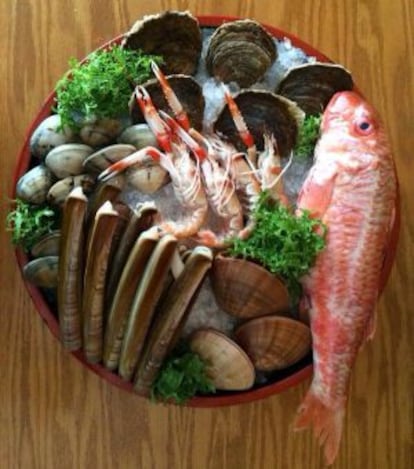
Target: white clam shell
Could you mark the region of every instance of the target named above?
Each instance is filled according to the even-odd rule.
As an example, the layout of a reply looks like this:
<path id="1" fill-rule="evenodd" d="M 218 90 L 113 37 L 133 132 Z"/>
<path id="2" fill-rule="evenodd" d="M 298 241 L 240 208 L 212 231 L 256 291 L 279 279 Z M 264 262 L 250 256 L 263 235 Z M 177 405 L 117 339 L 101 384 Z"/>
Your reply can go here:
<path id="1" fill-rule="evenodd" d="M 45 162 L 46 166 L 60 179 L 81 174 L 83 171 L 83 163 L 88 156 L 93 153 L 93 149 L 87 145 L 81 144 L 64 144 L 50 151 L 46 157 Z"/>
<path id="2" fill-rule="evenodd" d="M 16 196 L 21 199 L 34 204 L 41 204 L 45 202 L 48 191 L 53 183 L 53 177 L 51 172 L 45 165 L 38 165 L 33 168 L 23 175 L 18 181 L 16 187 Z"/>
<path id="3" fill-rule="evenodd" d="M 148 146 L 157 146 L 157 141 L 153 133 L 149 128 L 147 124 L 137 124 L 126 128 L 118 138 L 117 142 L 121 143 L 133 145 L 137 150 L 144 148 Z"/>
<path id="4" fill-rule="evenodd" d="M 58 205 L 63 204 L 69 194 L 74 187 L 81 186 L 85 193 L 91 192 L 92 189 L 95 183 L 94 177 L 88 174 L 81 174 L 76 176 L 69 176 L 63 179 L 58 181 L 50 188 L 48 192 L 47 197 L 48 202 Z"/>

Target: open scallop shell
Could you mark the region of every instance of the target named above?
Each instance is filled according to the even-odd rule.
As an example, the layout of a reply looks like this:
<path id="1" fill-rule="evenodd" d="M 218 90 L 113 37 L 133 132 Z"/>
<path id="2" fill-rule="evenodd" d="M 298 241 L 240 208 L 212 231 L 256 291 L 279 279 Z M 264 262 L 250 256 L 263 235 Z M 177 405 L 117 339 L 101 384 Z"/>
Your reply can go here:
<path id="1" fill-rule="evenodd" d="M 289 311 L 290 301 L 288 292 L 286 286 L 279 278 L 272 274 L 264 268 L 252 262 L 246 260 L 230 258 L 219 256 L 214 261 L 211 276 L 213 290 L 218 304 L 223 310 L 232 315 L 241 318 L 249 318 L 261 316 L 274 313 L 285 314 Z"/>
<path id="2" fill-rule="evenodd" d="M 307 355 L 311 348 L 311 333 L 309 327 L 298 321 L 288 318 L 277 316 L 265 316 L 267 317 L 256 318 L 249 321 L 240 326 L 235 332 L 235 337 L 237 342 L 246 352 L 252 361 L 256 369 L 263 371 L 270 371 L 283 369 L 292 365 Z"/>

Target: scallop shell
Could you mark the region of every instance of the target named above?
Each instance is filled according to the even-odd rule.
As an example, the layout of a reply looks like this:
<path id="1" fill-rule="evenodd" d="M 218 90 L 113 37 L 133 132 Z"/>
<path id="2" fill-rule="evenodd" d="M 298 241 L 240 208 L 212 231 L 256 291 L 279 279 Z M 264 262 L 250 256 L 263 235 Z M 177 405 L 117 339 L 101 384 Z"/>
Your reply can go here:
<path id="1" fill-rule="evenodd" d="M 148 146 L 157 146 L 157 141 L 153 133 L 150 129 L 147 124 L 142 123 L 127 127 L 117 139 L 118 143 L 132 145 L 138 150 Z"/>
<path id="2" fill-rule="evenodd" d="M 289 70 L 279 85 L 277 90 L 278 94 L 282 95 L 297 103 L 307 114 L 319 114 L 323 111 L 333 95 L 338 91 L 353 90 L 353 80 L 350 72 L 340 65 L 325 63 L 310 63 L 295 67 Z"/>
<path id="3" fill-rule="evenodd" d="M 269 68 L 276 58 L 277 54 L 275 43 L 271 35 L 258 22 L 248 19 L 225 23 L 217 28 L 210 40 L 206 58 L 206 62 L 207 70 L 219 80 L 225 82 L 235 82 L 242 88 L 246 88 L 250 86 L 261 78 Z"/>
<path id="4" fill-rule="evenodd" d="M 202 125 L 205 103 L 201 87 L 191 76 L 180 74 L 175 75 L 170 75 L 166 77 L 170 85 L 188 116 L 192 127 L 198 130 L 202 130 Z M 152 79 L 143 84 L 147 90 L 156 109 L 165 111 L 174 117 L 163 93 L 160 85 L 157 79 Z M 131 118 L 134 123 L 141 123 L 146 122 L 133 94 L 130 101 L 130 112 Z"/>
<path id="5" fill-rule="evenodd" d="M 45 162 L 46 166 L 50 169 L 57 178 L 62 179 L 71 176 L 75 176 L 81 174 L 83 171 L 83 163 L 88 156 L 94 152 L 92 147 L 82 144 L 63 144 L 50 151 L 46 157 Z"/>
<path id="6" fill-rule="evenodd" d="M 224 334 L 213 329 L 203 329 L 194 333 L 190 341 L 190 346 L 193 352 L 197 353 L 203 360 L 206 364 L 206 372 L 212 381 L 216 389 L 222 390 L 235 391 L 247 390 L 253 386 L 255 378 L 255 373 L 253 365 L 246 353 L 233 341 Z"/>
<path id="7" fill-rule="evenodd" d="M 137 21 L 126 35 L 122 43 L 123 47 L 130 49 L 138 49 L 148 54 L 156 54 L 161 56 L 165 62 L 162 66 L 163 70 L 167 73 L 178 73 L 193 74 L 196 70 L 202 47 L 201 32 L 198 21 L 188 12 L 166 11 L 160 14 L 146 16 L 142 19 Z"/>
<path id="8" fill-rule="evenodd" d="M 31 251 L 32 256 L 37 258 L 41 257 L 50 256 L 59 256 L 59 248 L 61 235 L 59 229 L 43 236 L 32 248 Z"/>
<path id="9" fill-rule="evenodd" d="M 71 128 L 67 127 L 62 127 L 61 123 L 61 119 L 59 115 L 51 115 L 41 122 L 37 128 L 34 131 L 30 139 L 30 150 L 32 155 L 43 160 L 50 150 L 60 145 L 68 143 L 76 142 L 79 138 Z"/>
<path id="10" fill-rule="evenodd" d="M 59 181 L 52 185 L 48 192 L 47 197 L 47 201 L 53 204 L 58 205 L 62 205 L 71 191 L 74 187 L 81 186 L 83 190 L 86 194 L 90 193 L 94 187 L 95 181 L 94 177 L 88 174 L 82 174 L 75 176 L 69 176 Z"/>
<path id="11" fill-rule="evenodd" d="M 242 91 L 233 97 L 246 123 L 248 128 L 252 134 L 258 149 L 263 150 L 264 146 L 263 135 L 266 133 L 275 137 L 281 157 L 288 157 L 296 142 L 298 128 L 303 119 L 304 114 L 295 103 L 281 96 L 279 96 L 267 91 L 249 90 Z M 245 151 L 245 147 L 239 135 L 234 123 L 227 105 L 225 105 L 218 117 L 214 125 L 214 130 L 222 135 L 232 143 L 241 151 Z"/>
<path id="12" fill-rule="evenodd" d="M 23 267 L 23 274 L 26 279 L 37 286 L 47 288 L 53 288 L 57 287 L 58 281 L 58 270 L 59 256 L 45 256 L 32 260 Z"/>
<path id="13" fill-rule="evenodd" d="M 252 262 L 246 260 L 217 256 L 214 261 L 211 275 L 212 285 L 216 300 L 219 306 L 226 312 L 234 316 L 241 318 L 250 318 L 274 313 L 283 314 L 288 314 L 290 303 L 288 291 L 285 284 L 276 276 L 272 274 L 264 268 Z"/>
<path id="14" fill-rule="evenodd" d="M 48 192 L 53 183 L 53 177 L 51 172 L 45 165 L 38 165 L 33 168 L 23 175 L 18 181 L 16 187 L 16 197 L 17 197 L 30 203 L 36 204 L 40 204 L 44 203 Z"/>
<path id="15" fill-rule="evenodd" d="M 235 338 L 239 345 L 246 351 L 253 363 L 256 369 L 263 371 L 271 371 L 287 368 L 306 356 L 311 351 L 311 335 L 310 328 L 301 322 L 288 318 L 276 316 L 265 316 L 267 317 L 256 318 L 249 321 L 240 326 L 235 332 Z"/>

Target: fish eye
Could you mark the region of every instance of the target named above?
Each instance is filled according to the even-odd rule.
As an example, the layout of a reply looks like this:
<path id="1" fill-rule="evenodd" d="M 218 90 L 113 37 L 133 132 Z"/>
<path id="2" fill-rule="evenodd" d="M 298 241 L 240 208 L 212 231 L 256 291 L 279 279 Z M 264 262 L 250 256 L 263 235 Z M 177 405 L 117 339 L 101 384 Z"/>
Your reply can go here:
<path id="1" fill-rule="evenodd" d="M 361 122 L 359 125 L 360 130 L 365 131 L 369 129 L 370 125 L 368 122 L 364 121 L 365 122 Z"/>
<path id="2" fill-rule="evenodd" d="M 355 129 L 358 134 L 362 135 L 366 135 L 370 134 L 373 130 L 373 126 L 372 123 L 367 120 L 363 119 L 365 120 L 362 120 L 355 122 Z"/>

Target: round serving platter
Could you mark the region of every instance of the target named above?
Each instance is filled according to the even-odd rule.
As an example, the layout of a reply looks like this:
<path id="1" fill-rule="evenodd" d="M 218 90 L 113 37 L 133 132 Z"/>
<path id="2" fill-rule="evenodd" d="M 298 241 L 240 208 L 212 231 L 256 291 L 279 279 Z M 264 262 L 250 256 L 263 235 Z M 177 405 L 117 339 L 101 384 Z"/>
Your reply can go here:
<path id="1" fill-rule="evenodd" d="M 298 384 L 312 375 L 312 359 L 310 354 L 295 365 L 274 374 L 268 384 L 258 385 L 249 390 L 240 392 L 226 392 L 220 391 L 213 395 L 195 397 L 188 401 L 186 405 L 196 407 L 214 407 L 232 405 L 250 402 L 282 392 L 289 388 Z M 18 157 L 13 179 L 12 198 L 15 198 L 16 182 L 28 170 L 31 160 L 29 145 L 30 137 L 42 120 L 49 116 L 54 102 L 55 94 L 53 91 L 47 98 L 32 122 L 27 131 L 25 140 Z M 23 277 L 26 287 L 31 296 L 37 310 L 49 329 L 55 337 L 59 339 L 60 334 L 58 321 L 40 290 Z M 397 200 L 395 215 L 387 251 L 384 261 L 379 288 L 379 293 L 383 291 L 389 276 L 395 256 L 400 224 L 399 200 Z M 101 365 L 87 363 L 82 351 L 69 352 L 85 366 L 107 381 L 129 392 L 134 392 L 132 383 L 127 382 Z M 263 25 L 270 34 L 277 39 L 289 39 L 293 46 L 300 48 L 309 56 L 314 56 L 319 62 L 332 62 L 329 58 L 314 48 L 295 36 L 272 26 Z M 236 17 L 208 16 L 199 16 L 198 19 L 201 27 L 217 27 L 223 23 L 240 19 Z M 17 261 L 21 271 L 28 261 L 28 257 L 19 247 L 16 251 Z M 124 35 L 115 38 L 101 46 L 99 49 L 104 49 L 114 44 L 120 43 Z"/>

